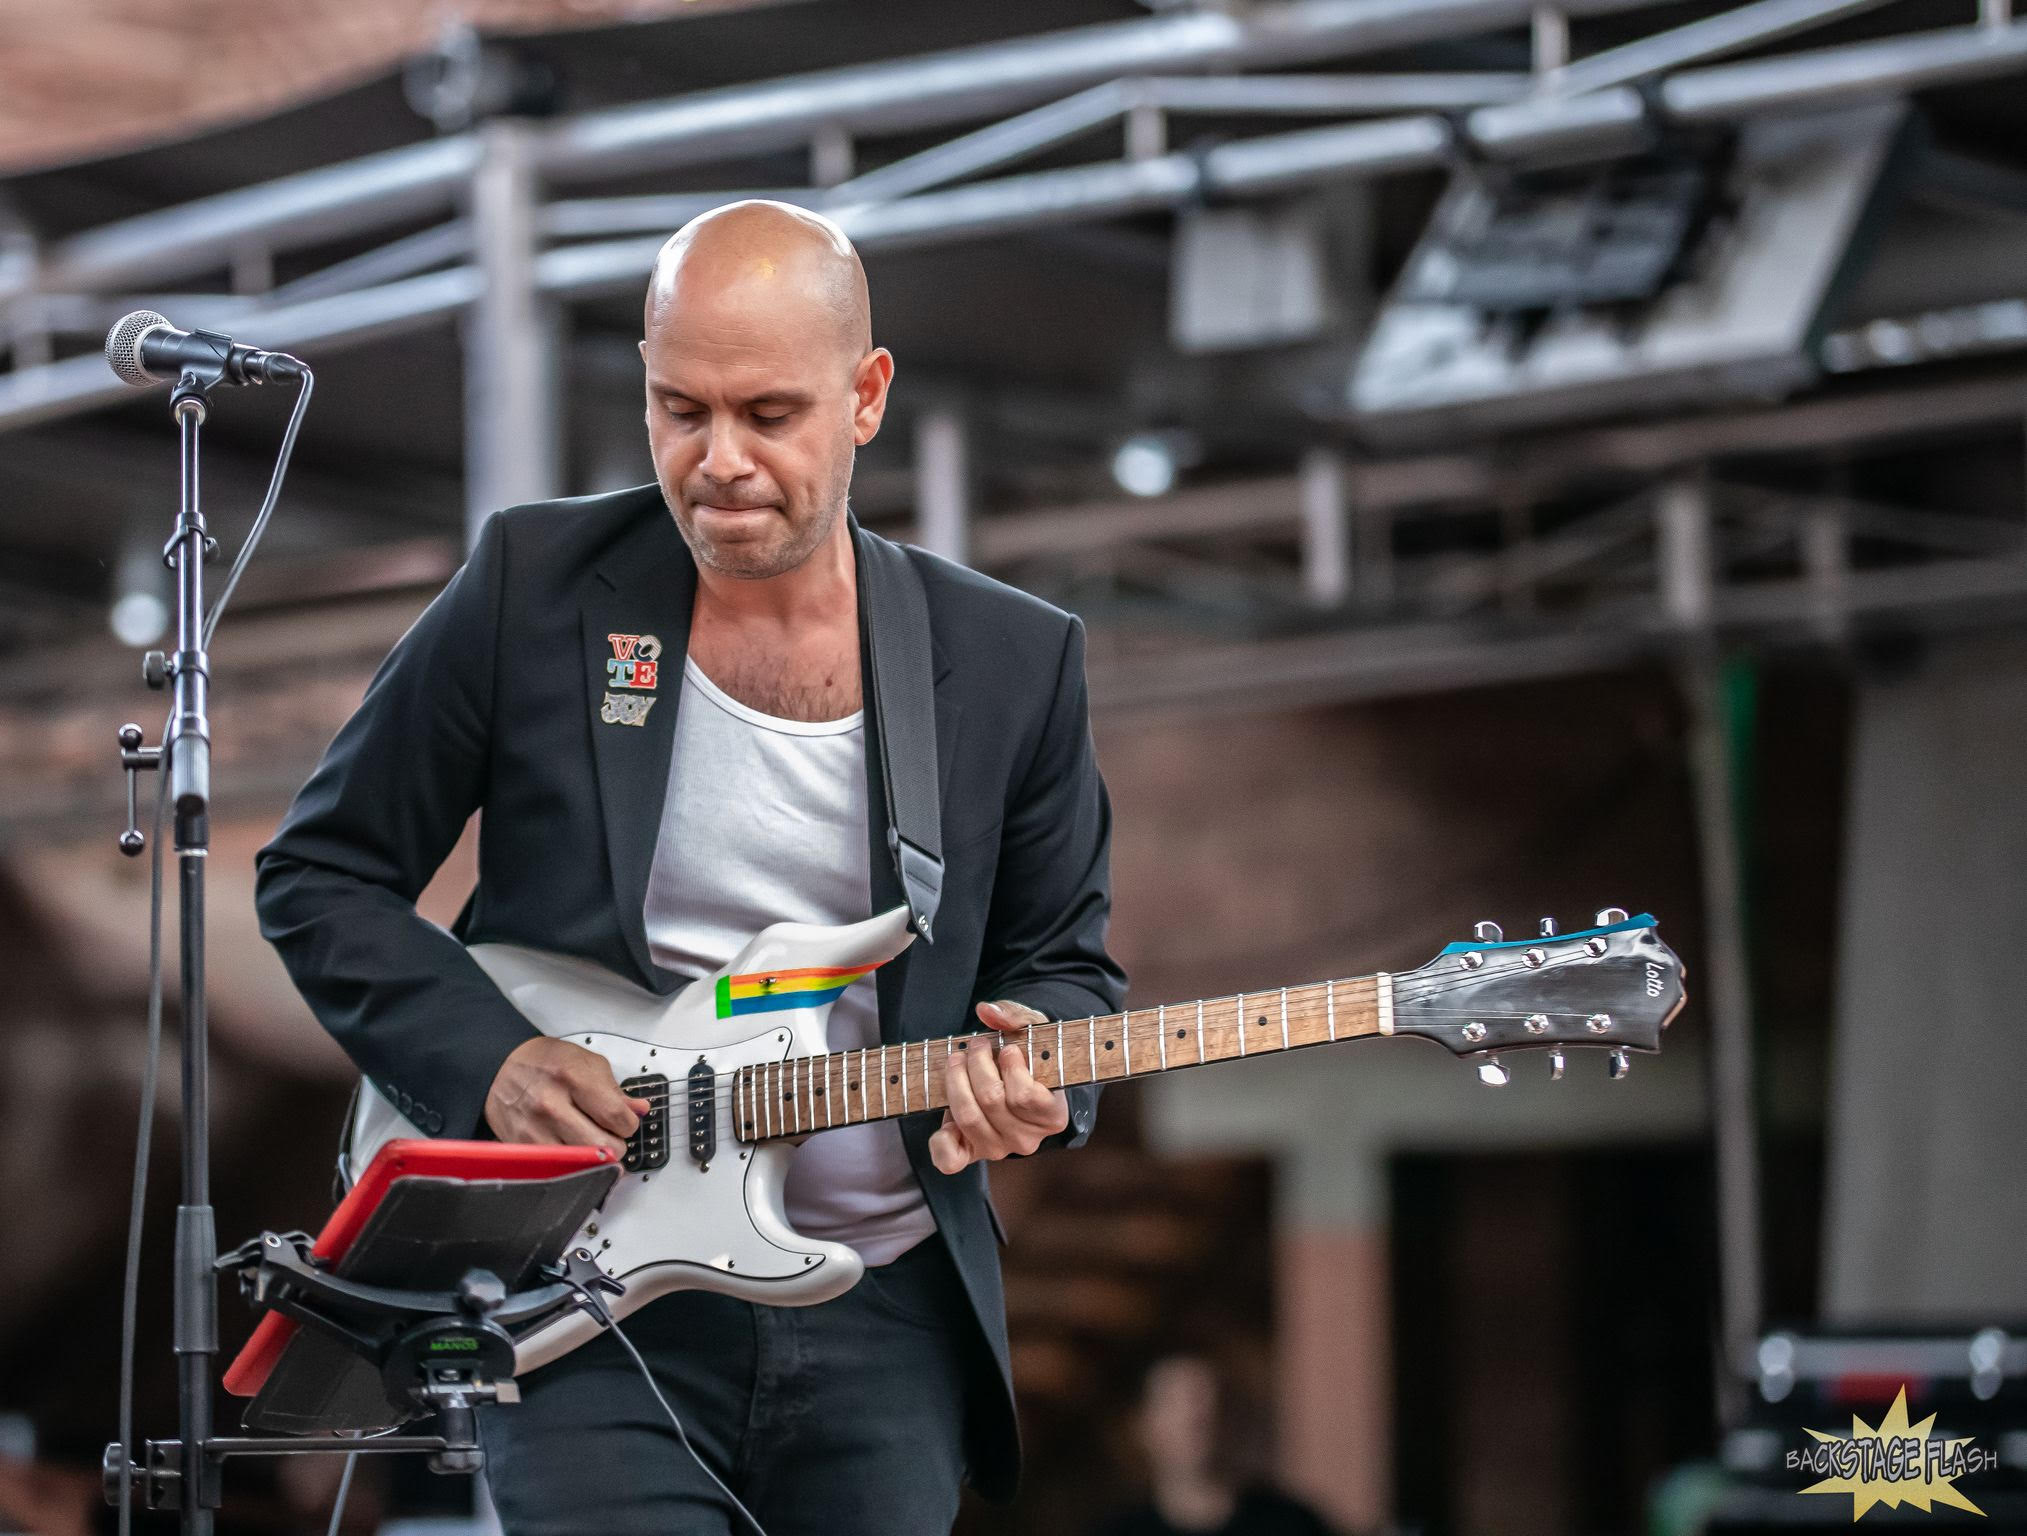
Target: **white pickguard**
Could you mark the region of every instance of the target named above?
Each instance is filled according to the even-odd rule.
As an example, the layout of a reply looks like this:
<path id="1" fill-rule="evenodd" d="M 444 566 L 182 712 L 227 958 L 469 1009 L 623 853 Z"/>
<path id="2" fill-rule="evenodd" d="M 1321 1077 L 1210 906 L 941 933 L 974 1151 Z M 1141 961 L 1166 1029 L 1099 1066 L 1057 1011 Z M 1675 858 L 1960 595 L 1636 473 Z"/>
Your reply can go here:
<path id="1" fill-rule="evenodd" d="M 684 1078 L 701 1056 L 722 1081 L 745 1065 L 825 1052 L 828 1005 L 718 1018 L 715 1009 L 717 976 L 804 968 L 878 965 L 898 955 L 912 939 L 905 907 L 836 928 L 790 923 L 775 924 L 755 936 L 720 972 L 663 999 L 587 961 L 501 944 L 474 945 L 469 952 L 513 1004 L 544 1034 L 569 1040 L 606 1058 L 619 1081 L 652 1073 L 670 1080 L 669 1161 L 661 1169 L 624 1175 L 573 1242 L 627 1288 L 611 1305 L 622 1318 L 659 1295 L 694 1287 L 778 1305 L 808 1305 L 842 1294 L 860 1279 L 863 1262 L 850 1246 L 805 1238 L 789 1227 L 781 1200 L 796 1141 L 743 1145 L 732 1134 L 732 1114 L 722 1101 L 716 1120 L 716 1150 L 701 1164 L 690 1153 Z M 355 1179 L 387 1141 L 424 1134 L 367 1081 L 354 1118 L 347 1171 Z M 599 1326 L 580 1311 L 520 1338 L 515 1367 L 523 1371 L 542 1365 L 595 1336 Z"/>

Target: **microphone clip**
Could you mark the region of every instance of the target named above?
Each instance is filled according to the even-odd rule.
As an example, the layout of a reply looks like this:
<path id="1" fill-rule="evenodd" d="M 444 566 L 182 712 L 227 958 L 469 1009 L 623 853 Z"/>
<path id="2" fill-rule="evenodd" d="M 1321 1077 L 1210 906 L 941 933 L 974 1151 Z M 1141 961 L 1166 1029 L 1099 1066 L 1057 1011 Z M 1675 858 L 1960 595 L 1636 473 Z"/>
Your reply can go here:
<path id="1" fill-rule="evenodd" d="M 188 333 L 188 347 L 192 350 L 202 343 L 202 355 L 195 357 L 186 354 L 181 360 L 180 374 L 171 398 L 172 410 L 179 408 L 186 399 L 204 400 L 212 388 L 227 382 L 237 385 L 266 383 L 265 374 L 252 374 L 244 366 L 245 351 L 236 347 L 231 338 L 216 332 L 194 330 Z"/>

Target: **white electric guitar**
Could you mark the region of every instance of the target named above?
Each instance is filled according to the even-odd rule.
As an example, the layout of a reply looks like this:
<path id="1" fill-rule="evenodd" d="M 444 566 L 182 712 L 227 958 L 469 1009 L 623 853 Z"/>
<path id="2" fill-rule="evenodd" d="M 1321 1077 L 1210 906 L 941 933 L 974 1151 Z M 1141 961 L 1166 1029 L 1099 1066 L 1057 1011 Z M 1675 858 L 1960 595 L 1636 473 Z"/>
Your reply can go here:
<path id="1" fill-rule="evenodd" d="M 784 1216 L 783 1183 L 797 1144 L 827 1128 L 943 1109 L 946 1065 L 952 1054 L 998 1041 L 991 1030 L 836 1054 L 825 1050 L 828 1007 L 841 992 L 899 954 L 912 939 L 903 907 L 856 924 L 832 928 L 783 922 L 763 930 L 720 972 L 663 999 L 587 961 L 498 944 L 472 945 L 471 955 L 537 1029 L 600 1054 L 628 1093 L 653 1105 L 627 1146 L 623 1176 L 572 1243 L 626 1288 L 610 1305 L 622 1317 L 667 1292 L 696 1287 L 779 1305 L 815 1304 L 847 1291 L 863 1271 L 852 1247 L 800 1236 Z M 1607 908 L 1586 932 L 1506 942 L 1492 923 L 1415 971 L 1350 978 L 1040 1025 L 1007 1037 L 1022 1046 L 1038 1079 L 1052 1087 L 1102 1082 L 1375 1035 L 1422 1035 L 1479 1060 L 1479 1076 L 1492 1085 L 1508 1080 L 1499 1052 L 1541 1047 L 1559 1079 L 1568 1045 L 1609 1049 L 1613 1078 L 1624 1076 L 1630 1051 L 1653 1052 L 1684 1000 L 1681 963 L 1655 932 L 1655 919 Z M 348 1170 L 355 1179 L 386 1141 L 423 1134 L 367 1082 L 352 1127 Z M 519 1337 L 516 1370 L 538 1367 L 595 1336 L 599 1325 L 579 1311 Z"/>

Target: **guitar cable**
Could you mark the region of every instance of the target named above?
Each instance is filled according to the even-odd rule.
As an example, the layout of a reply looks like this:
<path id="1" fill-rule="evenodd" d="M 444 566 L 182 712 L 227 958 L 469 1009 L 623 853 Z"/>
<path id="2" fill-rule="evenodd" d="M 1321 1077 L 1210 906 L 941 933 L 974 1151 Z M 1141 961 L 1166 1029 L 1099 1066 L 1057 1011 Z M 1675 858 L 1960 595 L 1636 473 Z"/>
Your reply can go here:
<path id="1" fill-rule="evenodd" d="M 755 1536 L 767 1536 L 765 1528 L 711 1468 L 690 1439 L 678 1415 L 662 1391 L 645 1359 L 591 1286 L 580 1282 L 576 1287 L 590 1315 L 607 1331 L 617 1338 L 632 1360 L 654 1398 L 671 1424 L 681 1445 L 709 1481 L 723 1496 Z"/>
<path id="2" fill-rule="evenodd" d="M 132 1522 L 131 1485 L 134 1364 L 143 1223 L 161 1051 L 163 972 L 161 948 L 162 916 L 162 842 L 169 775 L 164 767 L 159 773 L 150 837 L 150 940 L 146 1040 L 123 1281 L 118 1426 L 123 1466 L 118 1492 L 118 1536 L 130 1536 Z"/>

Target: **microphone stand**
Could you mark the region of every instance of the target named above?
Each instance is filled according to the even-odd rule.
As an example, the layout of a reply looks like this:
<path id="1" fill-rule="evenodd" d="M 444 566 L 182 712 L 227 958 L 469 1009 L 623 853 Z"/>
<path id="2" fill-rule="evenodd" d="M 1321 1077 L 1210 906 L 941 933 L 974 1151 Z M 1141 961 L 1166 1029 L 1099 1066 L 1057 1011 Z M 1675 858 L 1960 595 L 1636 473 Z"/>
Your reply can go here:
<path id="1" fill-rule="evenodd" d="M 137 824 L 136 774 L 168 769 L 179 889 L 181 1087 L 180 1187 L 173 1246 L 173 1349 L 178 1361 L 180 1466 L 145 1469 L 168 1474 L 176 1488 L 183 1532 L 211 1536 L 221 1495 L 215 1462 L 199 1450 L 213 1440 L 211 1373 L 218 1350 L 215 1216 L 210 1197 L 210 1126 L 205 911 L 211 784 L 208 653 L 205 647 L 204 565 L 218 550 L 202 516 L 199 433 L 208 413 L 208 391 L 225 377 L 223 362 L 185 367 L 170 398 L 180 440 L 180 494 L 177 520 L 163 557 L 176 573 L 175 649 L 168 658 L 151 651 L 143 667 L 150 688 L 170 687 L 172 706 L 161 746 L 149 749 L 138 726 L 124 726 L 119 734 L 122 764 L 127 773 L 128 825 L 118 842 L 123 854 L 139 855 L 145 843 Z"/>
<path id="2" fill-rule="evenodd" d="M 204 643 L 203 567 L 218 546 L 208 534 L 200 505 L 199 432 L 207 414 L 206 391 L 212 383 L 193 369 L 184 371 L 170 401 L 181 439 L 180 510 L 169 553 L 176 572 L 176 650 L 166 670 L 174 701 L 163 746 L 170 775 L 180 906 L 181 1097 L 181 1194 L 175 1227 L 173 1348 L 178 1360 L 179 1436 L 185 1448 L 204 1447 L 212 1436 L 212 1369 L 218 1348 L 215 1216 L 210 1201 L 208 1025 L 205 970 L 205 872 L 209 849 L 211 743 L 208 713 L 209 659 Z M 204 1455 L 188 1455 L 181 1489 L 182 1529 L 193 1536 L 212 1536 L 213 1512 L 221 1501 Z"/>
<path id="3" fill-rule="evenodd" d="M 208 412 L 207 391 L 224 377 L 220 367 L 184 369 L 170 400 L 180 439 L 180 505 L 164 558 L 176 573 L 175 649 L 168 658 L 150 652 L 143 673 L 150 687 L 171 689 L 172 706 L 161 746 L 145 748 L 140 728 L 128 725 L 118 734 L 128 782 L 128 825 L 119 842 L 123 853 L 136 856 L 145 844 L 137 825 L 136 773 L 168 768 L 179 892 L 181 1085 L 180 1188 L 173 1252 L 173 1347 L 178 1366 L 180 1467 L 151 1469 L 173 1476 L 183 1532 L 211 1536 L 221 1495 L 213 1461 L 199 1450 L 212 1440 L 212 1368 L 218 1348 L 215 1216 L 210 1197 L 210 1121 L 205 929 L 205 872 L 209 849 L 210 770 L 209 659 L 204 640 L 204 565 L 217 551 L 201 511 L 200 432 Z"/>

